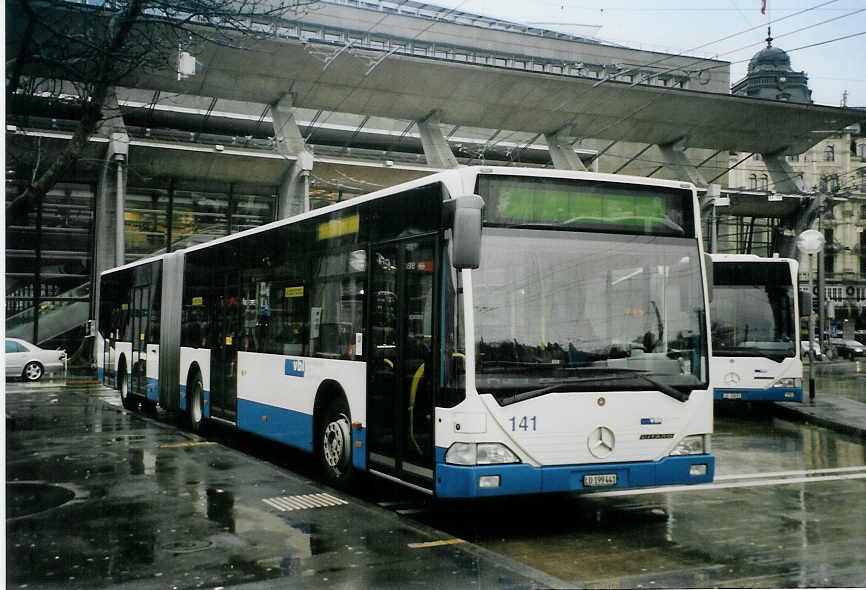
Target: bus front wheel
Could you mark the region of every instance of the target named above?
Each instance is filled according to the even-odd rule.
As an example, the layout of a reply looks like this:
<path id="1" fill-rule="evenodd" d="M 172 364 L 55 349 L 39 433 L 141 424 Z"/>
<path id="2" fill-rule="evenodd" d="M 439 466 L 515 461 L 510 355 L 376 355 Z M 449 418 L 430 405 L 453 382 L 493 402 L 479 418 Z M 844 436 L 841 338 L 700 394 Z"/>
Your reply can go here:
<path id="1" fill-rule="evenodd" d="M 353 474 L 351 443 L 351 429 L 348 406 L 344 400 L 334 400 L 327 408 L 320 423 L 318 451 L 321 466 L 326 479 L 333 485 L 343 487 L 349 484 Z"/>

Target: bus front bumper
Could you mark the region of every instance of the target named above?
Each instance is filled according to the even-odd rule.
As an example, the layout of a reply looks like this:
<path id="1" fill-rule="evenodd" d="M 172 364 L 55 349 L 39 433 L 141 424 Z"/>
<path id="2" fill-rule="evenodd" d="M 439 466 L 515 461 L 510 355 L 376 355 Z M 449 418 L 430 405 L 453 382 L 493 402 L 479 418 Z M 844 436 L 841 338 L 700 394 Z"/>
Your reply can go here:
<path id="1" fill-rule="evenodd" d="M 771 387 L 766 389 L 754 388 L 714 388 L 714 400 L 769 401 L 788 401 L 803 402 L 803 391 L 802 387 Z"/>
<path id="2" fill-rule="evenodd" d="M 714 456 L 710 454 L 670 456 L 657 461 L 539 467 L 523 464 L 472 466 L 459 466 L 438 462 L 436 468 L 436 496 L 446 498 L 466 498 L 554 492 L 588 491 L 705 483 L 712 482 L 714 474 Z M 437 449 L 440 461 L 444 461 L 444 449 Z"/>

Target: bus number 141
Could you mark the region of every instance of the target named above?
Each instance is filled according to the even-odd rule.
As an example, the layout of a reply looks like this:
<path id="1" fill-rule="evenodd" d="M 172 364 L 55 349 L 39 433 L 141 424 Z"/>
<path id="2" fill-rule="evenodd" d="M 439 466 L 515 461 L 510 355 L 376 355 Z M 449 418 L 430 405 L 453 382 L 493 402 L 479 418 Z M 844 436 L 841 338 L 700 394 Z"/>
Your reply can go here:
<path id="1" fill-rule="evenodd" d="M 520 430 L 525 431 L 536 431 L 536 416 L 526 417 L 528 416 L 523 416 L 522 418 L 512 417 L 510 419 L 512 431 Z"/>

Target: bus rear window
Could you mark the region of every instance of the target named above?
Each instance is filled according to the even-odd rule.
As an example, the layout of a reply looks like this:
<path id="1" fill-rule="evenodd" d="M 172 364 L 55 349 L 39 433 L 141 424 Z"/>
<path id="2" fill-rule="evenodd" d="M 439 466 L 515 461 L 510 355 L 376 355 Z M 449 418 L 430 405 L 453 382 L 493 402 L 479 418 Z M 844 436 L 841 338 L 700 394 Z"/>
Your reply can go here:
<path id="1" fill-rule="evenodd" d="M 505 227 L 535 227 L 547 229 L 566 229 L 649 235 L 694 237 L 692 191 L 683 189 L 604 182 L 590 180 L 482 175 L 478 181 L 478 193 L 485 199 L 484 220 L 486 225 Z"/>

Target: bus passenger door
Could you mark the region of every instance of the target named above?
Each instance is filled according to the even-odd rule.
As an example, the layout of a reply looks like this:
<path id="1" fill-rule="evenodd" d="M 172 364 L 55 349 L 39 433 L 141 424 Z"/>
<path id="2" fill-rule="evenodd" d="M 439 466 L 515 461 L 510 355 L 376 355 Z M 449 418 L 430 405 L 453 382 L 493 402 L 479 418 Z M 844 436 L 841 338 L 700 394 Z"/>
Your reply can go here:
<path id="1" fill-rule="evenodd" d="M 149 298 L 150 286 L 133 287 L 132 296 L 132 357 L 130 361 L 130 391 L 141 396 L 146 395 L 146 369 L 147 357 L 145 336 L 148 324 Z"/>
<path id="2" fill-rule="evenodd" d="M 427 239 L 373 247 L 371 260 L 372 272 L 371 320 L 368 373 L 368 443 L 370 468 L 432 488 L 434 458 L 433 420 L 434 380 L 433 332 L 435 313 L 434 297 L 435 271 L 435 239 Z"/>
<path id="3" fill-rule="evenodd" d="M 212 416 L 235 422 L 237 417 L 237 352 L 241 349 L 242 339 L 240 320 L 242 312 L 242 299 L 240 295 L 239 275 L 235 272 L 227 272 L 223 284 L 218 287 L 219 295 L 216 316 L 212 318 L 215 330 L 211 352 L 211 385 L 210 396 L 211 404 L 210 411 Z"/>

